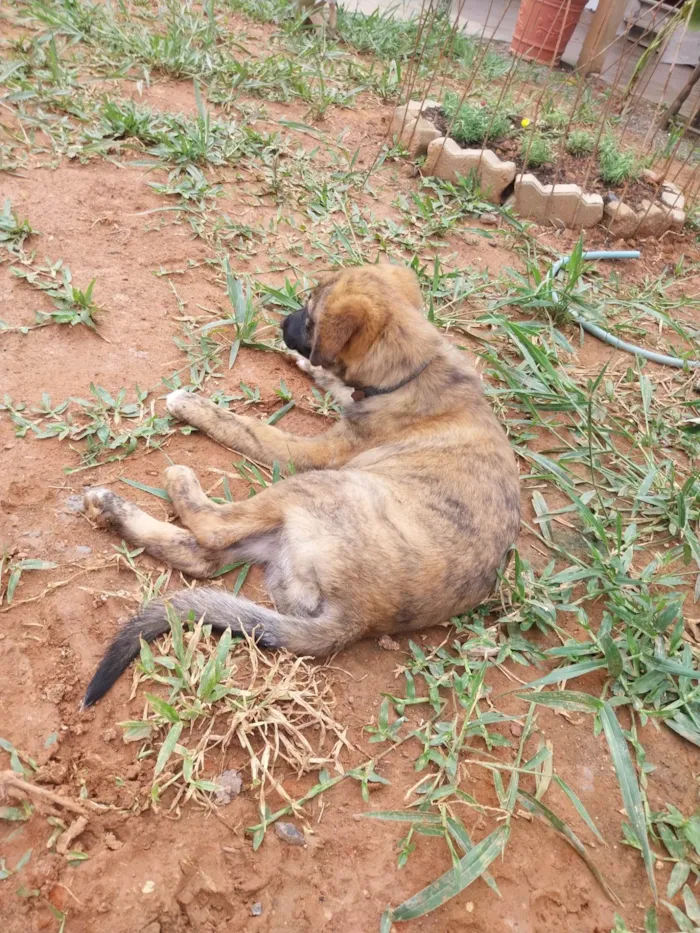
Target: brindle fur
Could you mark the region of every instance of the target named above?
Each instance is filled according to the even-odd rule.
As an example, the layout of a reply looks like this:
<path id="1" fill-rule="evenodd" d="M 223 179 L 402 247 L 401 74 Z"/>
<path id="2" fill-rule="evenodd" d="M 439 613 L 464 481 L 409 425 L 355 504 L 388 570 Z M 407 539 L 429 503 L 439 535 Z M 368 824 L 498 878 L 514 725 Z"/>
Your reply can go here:
<path id="1" fill-rule="evenodd" d="M 473 608 L 489 594 L 519 528 L 519 482 L 514 454 L 482 391 L 481 382 L 464 355 L 423 317 L 417 279 L 410 270 L 386 264 L 338 271 L 319 284 L 294 326 L 302 325 L 301 354 L 349 387 L 388 389 L 410 379 L 402 388 L 349 404 L 341 419 L 323 435 L 305 438 L 220 408 L 202 397 L 179 390 L 167 397 L 167 410 L 221 444 L 260 462 L 294 465 L 295 474 L 246 500 L 219 505 L 206 498 L 192 469 L 174 465 L 166 471 L 166 488 L 184 529 L 157 520 L 112 492 L 96 487 L 85 494 L 85 512 L 129 542 L 193 577 L 208 577 L 234 559 L 266 564 L 266 585 L 277 609 L 265 609 L 215 587 L 181 591 L 169 600 L 178 612 L 194 611 L 216 630 L 231 628 L 255 633 L 263 645 L 306 655 L 325 655 L 364 637 L 421 629 Z M 110 648 L 87 691 L 86 706 L 100 698 L 139 651 L 139 634 L 149 641 L 168 629 L 165 605 L 156 601 L 123 628 Z"/>

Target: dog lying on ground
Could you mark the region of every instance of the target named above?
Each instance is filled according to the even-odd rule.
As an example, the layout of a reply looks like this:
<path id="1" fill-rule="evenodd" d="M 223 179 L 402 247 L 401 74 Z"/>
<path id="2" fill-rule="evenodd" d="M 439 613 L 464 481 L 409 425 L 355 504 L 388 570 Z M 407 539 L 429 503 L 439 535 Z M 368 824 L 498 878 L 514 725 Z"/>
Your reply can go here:
<path id="1" fill-rule="evenodd" d="M 419 630 L 470 610 L 488 596 L 519 530 L 520 503 L 518 473 L 514 454 L 482 391 L 480 379 L 462 354 L 423 315 L 417 277 L 407 268 L 382 264 L 343 270 L 330 275 L 313 290 L 305 307 L 285 318 L 283 333 L 286 345 L 339 382 L 353 397 L 340 420 L 322 436 L 294 436 L 260 421 L 222 409 L 201 396 L 178 390 L 167 396 L 167 411 L 225 446 L 255 460 L 294 466 L 294 474 L 243 501 L 215 505 L 204 493 L 192 469 L 172 465 L 165 473 L 167 491 L 183 527 L 159 521 L 107 489 L 93 488 L 85 494 L 85 513 L 130 543 L 192 577 L 207 578 L 226 565 L 243 560 L 266 565 L 266 585 L 275 607 L 265 608 L 217 587 L 185 589 L 167 600 L 182 617 L 192 612 L 215 629 L 251 632 L 263 648 L 284 648 L 301 655 L 324 656 L 364 637 Z M 150 642 L 170 629 L 165 604 L 161 600 L 149 604 L 115 636 L 88 688 L 83 704 L 86 708 L 103 696 L 140 651 L 139 636 Z"/>

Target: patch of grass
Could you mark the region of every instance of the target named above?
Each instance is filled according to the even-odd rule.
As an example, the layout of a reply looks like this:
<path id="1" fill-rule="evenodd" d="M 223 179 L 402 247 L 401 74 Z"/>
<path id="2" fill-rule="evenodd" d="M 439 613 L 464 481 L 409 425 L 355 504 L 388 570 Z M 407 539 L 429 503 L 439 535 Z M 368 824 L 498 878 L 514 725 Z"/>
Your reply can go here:
<path id="1" fill-rule="evenodd" d="M 571 131 L 566 142 L 566 150 L 573 156 L 579 158 L 589 155 L 593 152 L 595 145 L 595 139 L 592 133 L 586 130 L 577 129 Z"/>
<path id="2" fill-rule="evenodd" d="M 605 182 L 612 185 L 619 185 L 629 181 L 634 181 L 639 177 L 642 167 L 640 160 L 631 150 L 625 151 L 621 150 L 614 136 L 608 134 L 602 138 L 599 148 L 599 176 Z"/>
<path id="3" fill-rule="evenodd" d="M 443 109 L 449 123 L 453 122 L 451 135 L 463 146 L 483 143 L 487 140 L 495 141 L 510 134 L 512 130 L 512 123 L 509 117 L 507 109 L 504 105 L 494 108 L 487 104 L 476 104 L 466 101 L 460 105 L 461 96 L 454 92 L 448 92 L 445 96 L 443 103 Z"/>
<path id="4" fill-rule="evenodd" d="M 538 168 L 552 162 L 554 157 L 550 140 L 544 135 L 540 133 L 535 133 L 522 137 L 520 152 L 521 157 L 528 166 Z"/>

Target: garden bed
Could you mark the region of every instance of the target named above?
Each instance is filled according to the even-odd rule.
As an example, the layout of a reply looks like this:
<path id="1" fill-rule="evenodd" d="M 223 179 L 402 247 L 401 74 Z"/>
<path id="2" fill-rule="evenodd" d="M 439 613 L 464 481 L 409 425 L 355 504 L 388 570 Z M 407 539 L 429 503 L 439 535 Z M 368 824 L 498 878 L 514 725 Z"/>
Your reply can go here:
<path id="1" fill-rule="evenodd" d="M 431 100 L 410 102 L 395 111 L 393 129 L 412 157 L 426 156 L 422 172 L 449 180 L 474 174 L 485 196 L 497 203 L 506 203 L 511 197 L 519 214 L 529 220 L 567 227 L 588 227 L 604 221 L 614 236 L 657 236 L 670 229 L 684 226 L 684 198 L 679 188 L 648 168 L 648 161 L 621 147 L 609 128 L 603 134 L 575 125 L 562 111 L 545 112 L 535 125 L 510 107 L 489 107 L 487 102 L 462 103 L 449 93 L 443 103 Z"/>

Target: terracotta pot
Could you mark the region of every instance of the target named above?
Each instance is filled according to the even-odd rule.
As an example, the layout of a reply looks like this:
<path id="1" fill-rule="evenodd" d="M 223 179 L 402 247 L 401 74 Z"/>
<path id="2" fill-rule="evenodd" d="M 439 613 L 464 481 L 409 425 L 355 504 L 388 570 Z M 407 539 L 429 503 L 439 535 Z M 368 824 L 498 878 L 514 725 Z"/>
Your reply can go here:
<path id="1" fill-rule="evenodd" d="M 522 0 L 510 48 L 511 52 L 527 60 L 533 60 L 547 65 L 558 64 L 581 16 L 587 0 Z"/>

